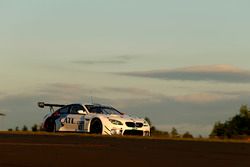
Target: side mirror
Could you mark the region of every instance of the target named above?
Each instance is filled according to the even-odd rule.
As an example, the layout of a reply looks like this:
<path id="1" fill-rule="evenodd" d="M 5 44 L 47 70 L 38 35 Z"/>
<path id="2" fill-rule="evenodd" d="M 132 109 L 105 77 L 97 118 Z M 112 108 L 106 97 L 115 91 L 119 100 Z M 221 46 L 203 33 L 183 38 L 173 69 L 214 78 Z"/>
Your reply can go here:
<path id="1" fill-rule="evenodd" d="M 87 112 L 82 110 L 78 110 L 78 114 L 85 115 L 87 114 Z"/>

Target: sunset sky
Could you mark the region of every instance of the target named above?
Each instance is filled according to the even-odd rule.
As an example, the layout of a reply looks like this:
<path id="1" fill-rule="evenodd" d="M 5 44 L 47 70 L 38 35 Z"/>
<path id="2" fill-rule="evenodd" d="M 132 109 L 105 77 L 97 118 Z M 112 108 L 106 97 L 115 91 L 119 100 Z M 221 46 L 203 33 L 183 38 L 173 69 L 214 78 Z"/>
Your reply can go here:
<path id="1" fill-rule="evenodd" d="M 90 102 L 90 97 L 93 97 L 94 102 L 109 104 L 126 113 L 143 117 L 148 116 L 158 129 L 168 131 L 174 126 L 181 132 L 187 131 L 196 135 L 201 134 L 207 136 L 211 131 L 213 124 L 218 121 L 223 121 L 235 115 L 242 104 L 250 104 L 250 9 L 249 11 L 250 1 L 244 0 L 174 0 L 73 0 L 21 0 L 0 0 L 0 7 L 0 113 L 5 113 L 6 117 L 1 119 L 0 129 L 6 129 L 26 125 L 31 126 L 35 123 L 40 123 L 46 112 L 37 107 L 37 102 L 42 101 L 56 103 L 83 103 Z"/>

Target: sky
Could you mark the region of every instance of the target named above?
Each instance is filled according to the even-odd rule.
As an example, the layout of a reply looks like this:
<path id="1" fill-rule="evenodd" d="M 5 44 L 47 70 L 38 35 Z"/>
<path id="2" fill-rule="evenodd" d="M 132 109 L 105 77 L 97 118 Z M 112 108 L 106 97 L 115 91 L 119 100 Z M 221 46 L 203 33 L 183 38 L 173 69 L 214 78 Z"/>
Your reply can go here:
<path id="1" fill-rule="evenodd" d="M 250 13 L 249 9 L 250 1 L 244 0 L 184 0 L 104 0 L 53 0 L 22 0 L 0 0 L 0 85 L 0 112 L 7 115 L 1 118 L 0 129 L 5 129 L 32 125 L 41 121 L 46 112 L 37 107 L 38 101 L 68 104 L 73 103 L 88 103 L 92 97 L 95 102 L 109 104 L 123 112 L 141 117 L 149 117 L 157 129 L 169 131 L 174 127 L 182 133 L 188 130 L 191 134 L 208 136 L 215 122 L 224 121 L 238 113 L 241 104 L 249 104 L 250 90 L 250 69 L 249 65 Z"/>

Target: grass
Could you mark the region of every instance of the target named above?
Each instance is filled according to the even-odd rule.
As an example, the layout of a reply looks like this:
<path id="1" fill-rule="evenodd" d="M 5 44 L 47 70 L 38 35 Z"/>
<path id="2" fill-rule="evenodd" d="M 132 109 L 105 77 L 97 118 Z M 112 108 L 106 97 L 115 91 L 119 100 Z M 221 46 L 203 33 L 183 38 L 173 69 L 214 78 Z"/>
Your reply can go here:
<path id="1" fill-rule="evenodd" d="M 177 141 L 181 141 L 200 142 L 210 142 L 229 143 L 246 143 L 250 144 L 250 141 L 246 140 L 227 139 L 219 139 L 201 138 L 195 138 L 191 139 L 183 138 L 174 138 L 163 136 L 165 135 L 159 136 L 161 135 L 147 137 L 135 136 L 124 136 L 114 135 L 116 136 L 99 135 L 83 133 L 63 133 L 61 132 L 53 133 L 38 131 L 39 132 L 25 131 L 0 131 L 0 136 L 1 134 L 8 135 L 25 135 L 44 136 L 73 136 L 90 137 L 109 138 L 128 139 L 155 140 Z"/>

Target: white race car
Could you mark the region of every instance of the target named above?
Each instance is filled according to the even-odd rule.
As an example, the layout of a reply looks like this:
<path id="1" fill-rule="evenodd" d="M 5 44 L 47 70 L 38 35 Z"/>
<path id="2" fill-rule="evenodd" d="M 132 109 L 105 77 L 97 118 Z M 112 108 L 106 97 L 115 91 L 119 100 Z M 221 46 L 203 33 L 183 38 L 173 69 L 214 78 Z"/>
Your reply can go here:
<path id="1" fill-rule="evenodd" d="M 51 132 L 65 131 L 66 132 L 77 132 L 108 135 L 127 135 L 146 136 L 150 136 L 150 127 L 148 123 L 145 119 L 133 117 L 124 114 L 112 107 L 98 104 L 84 104 L 86 105 L 78 104 L 63 105 L 55 104 L 47 104 L 43 102 L 39 102 L 38 105 L 39 107 L 44 108 L 45 106 L 50 107 L 51 112 L 44 117 L 43 124 L 42 126 L 46 131 Z M 54 111 L 54 107 L 60 107 L 58 110 Z"/>

